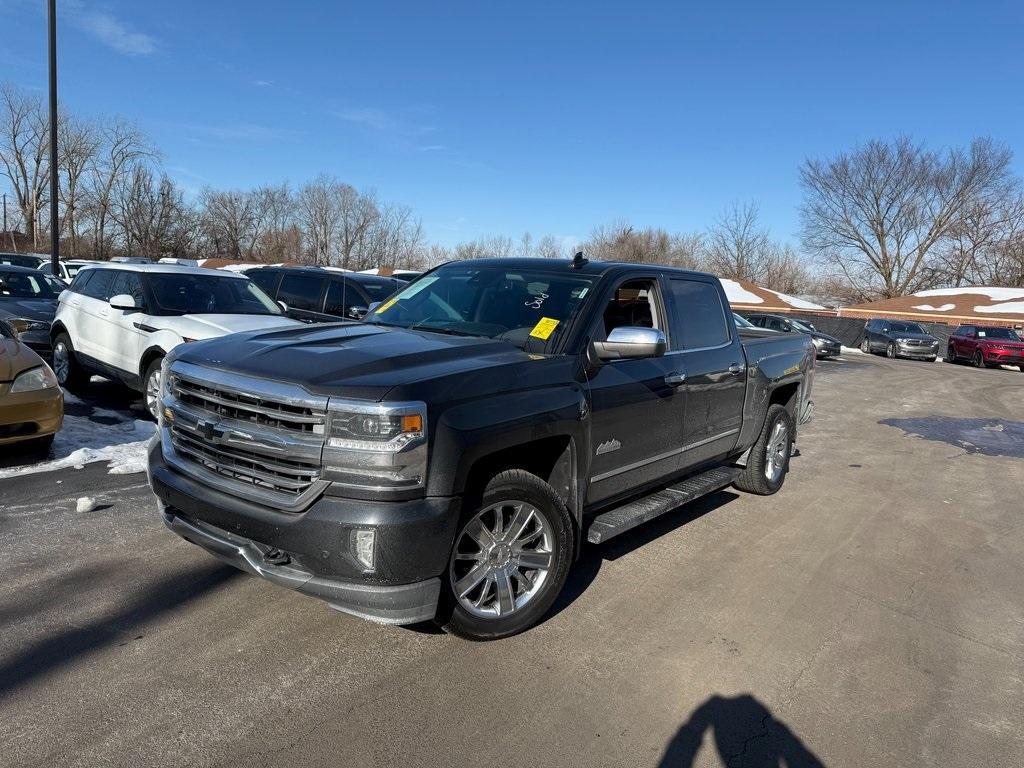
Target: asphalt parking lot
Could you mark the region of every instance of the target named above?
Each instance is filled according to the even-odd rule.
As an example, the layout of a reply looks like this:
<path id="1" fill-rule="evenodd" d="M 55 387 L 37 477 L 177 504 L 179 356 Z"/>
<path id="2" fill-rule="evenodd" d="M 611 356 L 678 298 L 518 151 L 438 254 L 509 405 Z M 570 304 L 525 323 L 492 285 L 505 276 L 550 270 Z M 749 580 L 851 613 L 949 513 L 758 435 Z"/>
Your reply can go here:
<path id="1" fill-rule="evenodd" d="M 882 359 L 852 353 L 817 368 L 815 421 L 804 429 L 786 487 L 770 499 L 723 491 L 599 547 L 588 547 L 555 611 L 539 627 L 509 640 L 477 645 L 434 632 L 377 626 L 330 610 L 325 605 L 236 572 L 162 529 L 142 474 L 108 475 L 103 465 L 0 480 L 0 763 L 13 766 L 272 766 L 508 765 L 551 766 L 1019 766 L 1024 764 L 1024 540 L 1020 499 L 1024 481 L 1024 375 L 1016 372 Z M 76 513 L 76 498 L 95 496 L 95 510 Z"/>

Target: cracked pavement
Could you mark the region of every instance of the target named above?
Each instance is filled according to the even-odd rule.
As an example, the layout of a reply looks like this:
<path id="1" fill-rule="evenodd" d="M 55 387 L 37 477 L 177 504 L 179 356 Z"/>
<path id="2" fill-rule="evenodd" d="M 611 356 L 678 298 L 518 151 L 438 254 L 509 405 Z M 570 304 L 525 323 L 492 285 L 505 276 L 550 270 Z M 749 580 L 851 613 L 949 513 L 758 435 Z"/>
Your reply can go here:
<path id="1" fill-rule="evenodd" d="M 941 418 L 1017 424 L 1024 420 L 1024 378 L 1020 373 L 850 355 L 817 368 L 815 420 L 801 433 L 800 451 L 782 493 L 766 499 L 725 490 L 585 552 L 555 610 L 542 625 L 523 635 L 491 644 L 473 644 L 440 634 L 374 625 L 330 610 L 326 605 L 236 572 L 162 529 L 142 475 L 108 476 L 102 465 L 0 481 L 0 753 L 5 764 L 21 766 L 453 766 L 518 764 L 536 766 L 920 766 L 1009 768 L 1024 764 L 1024 547 L 1019 496 L 1024 483 L 1024 458 L 985 454 L 883 423 Z M 88 494 L 99 501 L 96 510 L 78 514 L 74 500 Z"/>

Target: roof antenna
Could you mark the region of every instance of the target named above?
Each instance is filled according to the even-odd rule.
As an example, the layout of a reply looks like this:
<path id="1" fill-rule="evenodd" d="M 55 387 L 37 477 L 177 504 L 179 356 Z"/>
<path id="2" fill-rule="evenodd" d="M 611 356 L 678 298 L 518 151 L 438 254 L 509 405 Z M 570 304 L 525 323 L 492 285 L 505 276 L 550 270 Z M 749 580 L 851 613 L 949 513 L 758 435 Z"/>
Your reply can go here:
<path id="1" fill-rule="evenodd" d="M 580 269 L 590 261 L 585 257 L 582 251 L 578 251 L 574 256 L 571 265 L 573 269 Z"/>

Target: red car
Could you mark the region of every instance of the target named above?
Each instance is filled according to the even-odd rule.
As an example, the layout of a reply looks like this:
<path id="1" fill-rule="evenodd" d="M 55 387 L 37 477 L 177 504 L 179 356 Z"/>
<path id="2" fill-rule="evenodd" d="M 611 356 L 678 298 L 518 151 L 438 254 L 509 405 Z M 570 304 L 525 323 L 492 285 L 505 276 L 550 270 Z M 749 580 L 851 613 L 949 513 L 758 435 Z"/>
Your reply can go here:
<path id="1" fill-rule="evenodd" d="M 1024 342 L 1013 328 L 964 325 L 958 328 L 950 338 L 946 358 L 946 362 L 956 362 L 960 359 L 971 360 L 975 366 L 980 368 L 999 365 L 1015 365 L 1024 373 Z"/>

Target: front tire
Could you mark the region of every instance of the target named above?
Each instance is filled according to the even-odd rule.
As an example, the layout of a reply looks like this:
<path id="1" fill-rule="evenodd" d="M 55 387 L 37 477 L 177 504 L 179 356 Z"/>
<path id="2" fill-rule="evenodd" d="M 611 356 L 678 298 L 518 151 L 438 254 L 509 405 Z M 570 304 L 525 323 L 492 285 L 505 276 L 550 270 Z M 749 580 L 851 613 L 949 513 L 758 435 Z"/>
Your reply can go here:
<path id="1" fill-rule="evenodd" d="M 746 466 L 734 484 L 740 490 L 760 495 L 771 495 L 777 492 L 782 486 L 788 473 L 795 435 L 795 424 L 792 416 L 786 408 L 777 404 L 769 407 L 760 436 L 750 451 Z"/>
<path id="2" fill-rule="evenodd" d="M 861 351 L 865 354 L 870 354 L 871 350 L 870 343 L 866 337 L 862 341 L 860 347 Z"/>
<path id="3" fill-rule="evenodd" d="M 957 358 L 954 346 L 950 344 L 947 349 L 947 353 L 945 359 L 947 363 L 957 363 Z"/>
<path id="4" fill-rule="evenodd" d="M 67 333 L 61 332 L 54 338 L 52 351 L 53 369 L 59 384 L 65 389 L 70 390 L 80 389 L 88 383 L 89 377 L 88 373 L 84 371 L 78 362 L 70 339 Z"/>
<path id="5" fill-rule="evenodd" d="M 158 420 L 158 416 L 160 389 L 161 382 L 160 377 L 160 373 L 163 357 L 157 357 L 147 365 L 143 378 L 143 398 L 146 409 L 150 414 L 154 420 Z"/>
<path id="6" fill-rule="evenodd" d="M 887 347 L 886 352 L 887 357 L 891 359 L 896 359 L 897 355 L 897 350 L 896 346 L 894 342 L 890 342 Z"/>
<path id="7" fill-rule="evenodd" d="M 977 350 L 974 356 L 973 363 L 976 368 L 987 368 L 982 352 L 979 350 Z"/>
<path id="8" fill-rule="evenodd" d="M 538 477 L 523 470 L 507 470 L 493 477 L 462 518 L 455 539 L 436 621 L 447 631 L 470 640 L 491 640 L 511 636 L 532 627 L 544 616 L 564 586 L 574 556 L 575 538 L 572 521 L 568 509 L 552 488 Z"/>

